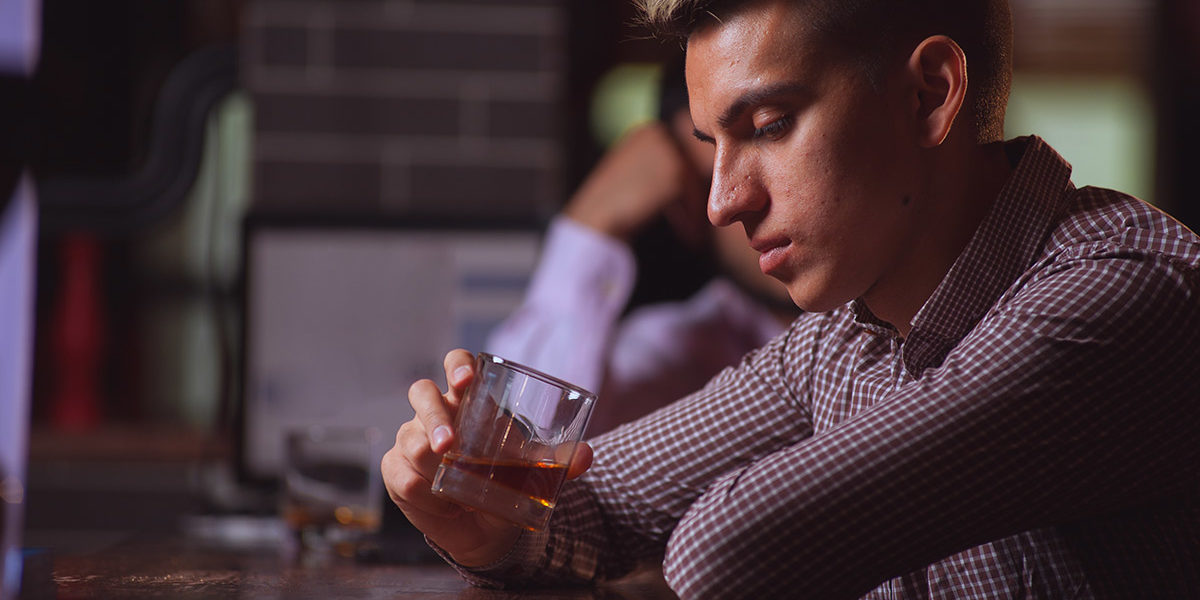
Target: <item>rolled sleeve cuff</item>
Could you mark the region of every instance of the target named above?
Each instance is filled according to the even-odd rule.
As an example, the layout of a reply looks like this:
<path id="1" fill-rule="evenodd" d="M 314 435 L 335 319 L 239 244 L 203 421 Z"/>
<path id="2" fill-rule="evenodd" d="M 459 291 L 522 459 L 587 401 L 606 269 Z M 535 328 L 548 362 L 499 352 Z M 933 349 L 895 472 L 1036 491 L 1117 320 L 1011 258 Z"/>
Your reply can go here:
<path id="1" fill-rule="evenodd" d="M 613 320 L 618 316 L 630 297 L 636 276 L 636 264 L 632 251 L 620 241 L 599 233 L 564 216 L 558 216 L 552 222 L 549 228 L 540 264 L 532 282 L 529 297 L 532 304 L 544 307 L 590 307 L 595 313 Z M 584 284 L 576 286 L 563 286 L 563 281 L 578 281 Z"/>
<path id="2" fill-rule="evenodd" d="M 514 545 L 505 556 L 493 563 L 478 567 L 466 567 L 455 562 L 451 556 L 426 536 L 426 542 L 439 556 L 449 564 L 470 584 L 477 587 L 500 589 L 514 587 L 521 587 L 521 583 L 530 583 L 541 570 L 538 565 L 542 564 L 549 536 L 547 531 L 527 532 L 522 533 Z"/>

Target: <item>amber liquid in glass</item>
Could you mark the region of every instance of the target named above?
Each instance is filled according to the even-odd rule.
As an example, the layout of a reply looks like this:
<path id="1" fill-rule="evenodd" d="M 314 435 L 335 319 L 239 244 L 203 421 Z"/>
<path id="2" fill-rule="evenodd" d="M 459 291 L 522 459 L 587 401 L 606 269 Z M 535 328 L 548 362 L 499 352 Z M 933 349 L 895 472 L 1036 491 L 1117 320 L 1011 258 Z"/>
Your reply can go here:
<path id="1" fill-rule="evenodd" d="M 558 491 L 566 475 L 567 466 L 547 460 L 533 461 L 514 459 L 486 459 L 450 453 L 444 456 L 433 483 L 433 492 L 446 496 L 455 501 L 510 521 L 532 530 L 543 529 L 554 507 Z"/>
<path id="2" fill-rule="evenodd" d="M 322 503 L 288 501 L 281 509 L 283 519 L 290 529 L 297 530 L 313 527 L 320 528 L 334 526 L 369 532 L 377 529 L 380 523 L 380 516 L 378 512 L 363 508 L 344 506 L 335 506 Z"/>

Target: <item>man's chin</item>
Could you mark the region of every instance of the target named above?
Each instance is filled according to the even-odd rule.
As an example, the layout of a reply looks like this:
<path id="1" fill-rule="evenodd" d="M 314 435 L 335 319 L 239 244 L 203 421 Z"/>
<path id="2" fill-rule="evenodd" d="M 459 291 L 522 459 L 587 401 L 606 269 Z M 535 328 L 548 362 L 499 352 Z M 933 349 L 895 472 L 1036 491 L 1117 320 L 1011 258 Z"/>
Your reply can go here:
<path id="1" fill-rule="evenodd" d="M 832 311 L 846 304 L 849 300 L 843 300 L 827 294 L 814 293 L 812 290 L 798 289 L 798 286 L 792 285 L 788 287 L 791 302 L 797 307 L 804 312 L 809 312 L 818 313 Z"/>
<path id="2" fill-rule="evenodd" d="M 726 278 L 732 282 L 743 292 L 773 311 L 798 312 L 798 307 L 791 295 L 785 283 L 773 276 L 769 277 L 764 276 L 760 277 L 758 271 L 749 277 L 735 269 L 723 268 L 723 272 Z"/>

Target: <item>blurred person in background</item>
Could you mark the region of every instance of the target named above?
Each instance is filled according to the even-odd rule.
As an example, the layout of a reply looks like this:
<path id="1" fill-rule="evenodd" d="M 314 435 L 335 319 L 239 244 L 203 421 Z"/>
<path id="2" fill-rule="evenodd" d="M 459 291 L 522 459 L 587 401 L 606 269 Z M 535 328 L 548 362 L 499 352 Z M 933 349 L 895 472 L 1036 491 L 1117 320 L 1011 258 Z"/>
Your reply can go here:
<path id="1" fill-rule="evenodd" d="M 757 254 L 746 244 L 741 227 L 712 228 L 704 212 L 712 172 L 713 147 L 694 138 L 681 59 L 664 67 L 660 85 L 659 120 L 632 128 L 600 161 L 549 227 L 539 263 L 523 303 L 489 338 L 486 351 L 530 366 L 600 394 L 587 431 L 593 436 L 650 412 L 696 390 L 723 369 L 780 333 L 799 312 L 780 283 L 758 271 Z M 698 291 L 678 301 L 655 302 L 628 309 L 638 275 L 634 239 L 648 230 L 657 219 L 666 219 L 683 260 L 702 262 L 714 257 L 717 274 Z"/>

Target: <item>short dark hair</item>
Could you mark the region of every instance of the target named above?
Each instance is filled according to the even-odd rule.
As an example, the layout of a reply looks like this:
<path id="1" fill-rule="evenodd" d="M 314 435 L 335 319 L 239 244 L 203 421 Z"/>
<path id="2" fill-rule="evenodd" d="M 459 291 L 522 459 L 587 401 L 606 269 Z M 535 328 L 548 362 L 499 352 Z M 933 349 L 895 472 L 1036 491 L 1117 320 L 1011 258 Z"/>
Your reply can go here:
<path id="1" fill-rule="evenodd" d="M 878 85 L 890 61 L 900 56 L 898 49 L 912 50 L 921 40 L 933 35 L 945 35 L 956 41 L 967 55 L 969 108 L 982 143 L 1003 139 L 1003 124 L 1011 83 L 1012 61 L 1012 23 L 1008 0 L 789 0 L 799 8 L 805 9 L 810 32 L 819 36 L 820 43 L 833 47 L 860 66 L 872 85 Z M 723 18 L 755 3 L 759 0 L 635 0 L 641 14 L 640 23 L 659 36 L 685 38 L 702 26 L 720 22 Z"/>

